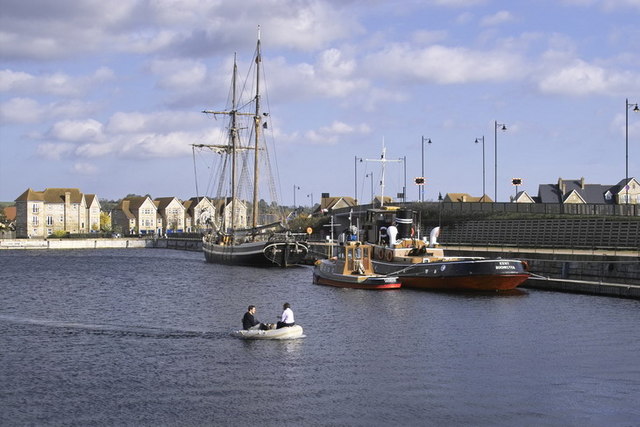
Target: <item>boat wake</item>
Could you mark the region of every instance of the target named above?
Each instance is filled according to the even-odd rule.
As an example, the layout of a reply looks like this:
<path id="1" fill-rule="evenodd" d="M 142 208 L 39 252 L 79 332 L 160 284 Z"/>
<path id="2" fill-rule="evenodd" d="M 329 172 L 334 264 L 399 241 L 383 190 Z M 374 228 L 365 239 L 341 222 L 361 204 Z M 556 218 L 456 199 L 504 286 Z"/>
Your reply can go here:
<path id="1" fill-rule="evenodd" d="M 14 316 L 0 315 L 0 322 L 34 326 L 48 328 L 57 333 L 72 334 L 79 334 L 83 333 L 95 335 L 103 335 L 115 337 L 136 337 L 162 339 L 171 339 L 192 338 L 215 339 L 225 337 L 227 334 L 204 330 L 190 330 L 174 328 L 108 324 L 97 324 L 26 318 Z"/>

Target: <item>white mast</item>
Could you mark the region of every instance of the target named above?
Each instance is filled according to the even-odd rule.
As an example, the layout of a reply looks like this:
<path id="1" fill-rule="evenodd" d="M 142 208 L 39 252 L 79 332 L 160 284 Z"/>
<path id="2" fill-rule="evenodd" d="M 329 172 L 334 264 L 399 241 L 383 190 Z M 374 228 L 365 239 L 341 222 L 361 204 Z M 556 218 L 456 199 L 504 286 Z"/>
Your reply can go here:
<path id="1" fill-rule="evenodd" d="M 384 197 L 385 175 L 385 166 L 387 162 L 401 162 L 401 159 L 386 159 L 386 148 L 384 142 L 384 138 L 383 136 L 382 147 L 382 153 L 380 159 L 366 159 L 366 161 L 377 162 L 381 162 L 381 178 L 380 182 L 381 192 L 381 207 L 385 206 L 384 205 Z"/>

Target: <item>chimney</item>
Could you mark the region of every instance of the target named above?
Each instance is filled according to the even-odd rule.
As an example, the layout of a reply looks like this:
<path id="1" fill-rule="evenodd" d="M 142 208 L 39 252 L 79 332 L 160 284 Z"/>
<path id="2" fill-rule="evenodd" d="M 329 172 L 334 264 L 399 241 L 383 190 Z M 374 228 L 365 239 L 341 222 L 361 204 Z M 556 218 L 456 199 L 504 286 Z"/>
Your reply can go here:
<path id="1" fill-rule="evenodd" d="M 582 190 L 586 189 L 585 188 L 585 181 L 584 177 L 581 177 L 580 185 Z"/>

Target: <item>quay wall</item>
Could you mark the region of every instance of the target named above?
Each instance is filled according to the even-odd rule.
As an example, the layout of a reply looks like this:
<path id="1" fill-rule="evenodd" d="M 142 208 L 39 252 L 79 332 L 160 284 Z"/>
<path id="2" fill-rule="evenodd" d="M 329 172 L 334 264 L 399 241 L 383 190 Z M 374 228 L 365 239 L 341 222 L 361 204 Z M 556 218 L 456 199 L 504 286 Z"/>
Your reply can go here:
<path id="1" fill-rule="evenodd" d="M 198 251 L 202 251 L 202 239 L 186 238 L 167 239 L 163 238 L 158 239 L 142 238 L 101 238 L 99 239 L 0 239 L 0 250 L 41 249 L 115 249 L 138 248 L 161 248 L 185 250 Z"/>
<path id="2" fill-rule="evenodd" d="M 41 249 L 113 249 L 136 248 L 146 248 L 155 247 L 153 239 L 125 238 L 102 238 L 100 239 L 4 239 L 0 240 L 0 250 Z"/>
<path id="3" fill-rule="evenodd" d="M 555 279 L 614 283 L 640 286 L 640 251 L 622 251 L 557 249 L 509 248 L 501 249 L 482 247 L 459 247 L 443 246 L 446 254 L 461 256 L 480 256 L 496 258 L 513 258 L 527 261 L 532 274 Z"/>

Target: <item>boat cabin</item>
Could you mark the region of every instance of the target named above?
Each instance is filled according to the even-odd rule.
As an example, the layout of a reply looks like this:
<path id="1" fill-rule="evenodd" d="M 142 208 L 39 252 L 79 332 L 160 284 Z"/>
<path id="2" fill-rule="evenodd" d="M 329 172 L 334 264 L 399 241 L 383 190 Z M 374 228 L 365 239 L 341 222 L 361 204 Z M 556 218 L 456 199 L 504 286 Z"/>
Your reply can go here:
<path id="1" fill-rule="evenodd" d="M 374 273 L 371 260 L 372 256 L 372 246 L 352 241 L 350 242 L 346 242 L 344 246 L 344 261 L 343 274 L 348 275 L 354 274 L 365 275 L 373 275 Z"/>

